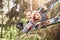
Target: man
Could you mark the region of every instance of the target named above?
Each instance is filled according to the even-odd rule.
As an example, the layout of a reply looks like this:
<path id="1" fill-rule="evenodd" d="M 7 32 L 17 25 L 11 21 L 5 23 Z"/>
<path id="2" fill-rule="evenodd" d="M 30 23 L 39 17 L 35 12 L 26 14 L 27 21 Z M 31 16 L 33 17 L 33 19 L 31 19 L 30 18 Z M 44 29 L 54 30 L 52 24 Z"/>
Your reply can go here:
<path id="1" fill-rule="evenodd" d="M 27 19 L 27 23 L 30 21 L 32 12 L 30 9 L 28 9 L 25 11 L 26 19 Z"/>
<path id="2" fill-rule="evenodd" d="M 33 11 L 32 16 L 32 20 L 31 20 L 28 18 L 26 18 L 30 20 L 27 20 L 30 22 L 24 27 L 23 31 L 27 33 L 33 28 L 33 27 L 38 28 L 39 24 L 41 24 L 39 23 L 48 19 L 48 16 L 44 13 L 47 12 L 48 9 L 47 6 L 43 5 L 45 6 L 42 6 L 39 10 Z M 36 24 L 33 23 L 37 22 L 36 23 Z M 26 12 L 26 14 L 27 14 L 27 13 Z"/>
<path id="3" fill-rule="evenodd" d="M 27 22 L 28 24 L 31 18 L 31 13 L 32 15 L 31 9 L 30 11 L 29 9 L 25 11 L 26 18 L 27 20 Z M 23 27 L 23 22 L 18 22 L 16 26 L 19 30 L 21 30 L 25 27 Z"/>

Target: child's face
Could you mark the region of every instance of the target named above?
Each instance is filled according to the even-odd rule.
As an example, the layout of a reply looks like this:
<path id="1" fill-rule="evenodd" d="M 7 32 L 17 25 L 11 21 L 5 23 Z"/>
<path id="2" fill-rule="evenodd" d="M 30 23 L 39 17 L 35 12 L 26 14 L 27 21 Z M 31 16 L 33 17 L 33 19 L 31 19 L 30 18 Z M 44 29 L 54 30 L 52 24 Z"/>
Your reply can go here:
<path id="1" fill-rule="evenodd" d="M 41 17 L 42 16 L 38 13 L 35 14 L 35 19 L 40 19 Z"/>
<path id="2" fill-rule="evenodd" d="M 26 13 L 26 17 L 28 21 L 31 19 L 31 13 L 32 15 L 31 11 L 29 11 Z"/>

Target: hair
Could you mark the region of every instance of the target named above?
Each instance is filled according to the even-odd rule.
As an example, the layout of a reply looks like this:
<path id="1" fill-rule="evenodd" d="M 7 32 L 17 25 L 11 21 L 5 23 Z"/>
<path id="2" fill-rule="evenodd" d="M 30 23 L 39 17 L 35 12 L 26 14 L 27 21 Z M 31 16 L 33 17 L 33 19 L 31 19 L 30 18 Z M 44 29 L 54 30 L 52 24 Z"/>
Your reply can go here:
<path id="1" fill-rule="evenodd" d="M 26 14 L 29 10 L 32 14 L 32 11 L 29 9 L 28 9 L 23 13 Z"/>
<path id="2" fill-rule="evenodd" d="M 16 25 L 16 26 L 18 29 L 22 28 L 20 29 L 23 29 L 23 23 L 22 22 L 18 22 Z M 19 24 L 20 26 L 21 27 L 17 27 Z"/>
<path id="3" fill-rule="evenodd" d="M 36 13 L 40 13 L 39 12 L 35 12 L 32 17 L 34 21 L 36 21 L 35 17 Z"/>

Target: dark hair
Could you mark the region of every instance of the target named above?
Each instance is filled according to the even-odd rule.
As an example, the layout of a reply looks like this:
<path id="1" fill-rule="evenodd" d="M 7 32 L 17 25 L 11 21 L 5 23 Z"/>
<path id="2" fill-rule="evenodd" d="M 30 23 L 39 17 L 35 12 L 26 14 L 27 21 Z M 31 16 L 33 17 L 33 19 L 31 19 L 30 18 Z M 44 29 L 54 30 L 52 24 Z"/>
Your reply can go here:
<path id="1" fill-rule="evenodd" d="M 18 22 L 16 26 L 18 29 L 23 29 L 23 23 L 22 22 Z M 19 27 L 17 26 L 20 25 Z"/>

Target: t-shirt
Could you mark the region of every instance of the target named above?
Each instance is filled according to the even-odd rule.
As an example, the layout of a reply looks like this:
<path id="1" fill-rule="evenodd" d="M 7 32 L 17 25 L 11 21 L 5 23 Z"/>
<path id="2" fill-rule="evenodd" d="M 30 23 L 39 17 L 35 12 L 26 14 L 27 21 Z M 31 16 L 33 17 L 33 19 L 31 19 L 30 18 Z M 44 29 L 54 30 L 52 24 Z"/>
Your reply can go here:
<path id="1" fill-rule="evenodd" d="M 39 14 L 41 15 L 41 22 L 45 21 L 49 18 L 48 17 L 46 13 Z"/>

